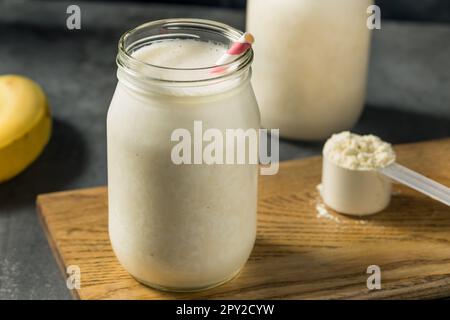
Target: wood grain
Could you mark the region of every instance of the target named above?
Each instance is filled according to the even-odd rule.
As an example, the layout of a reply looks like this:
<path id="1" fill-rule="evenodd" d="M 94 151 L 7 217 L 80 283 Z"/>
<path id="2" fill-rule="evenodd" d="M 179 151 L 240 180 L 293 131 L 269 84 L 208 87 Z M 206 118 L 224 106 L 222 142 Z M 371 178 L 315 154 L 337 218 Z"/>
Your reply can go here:
<path id="1" fill-rule="evenodd" d="M 450 297 L 450 208 L 401 185 L 395 185 L 391 205 L 384 211 L 369 218 L 357 219 L 337 214 L 328 208 L 334 219 L 319 217 L 316 208 L 321 202 L 316 189 L 321 173 L 321 157 L 281 163 L 279 173 L 274 176 L 260 176 L 258 215 L 258 232 L 256 244 L 250 259 L 238 277 L 222 286 L 207 291 L 189 294 L 162 292 L 145 287 L 136 281 L 120 266 L 111 249 L 107 229 L 107 189 L 103 187 L 42 195 L 37 200 L 38 210 L 49 241 L 63 270 L 69 265 L 78 265 L 81 269 L 81 289 L 74 292 L 75 297 L 83 299 L 326 299 L 383 299 L 401 298 L 406 299 Z M 399 162 L 444 184 L 450 185 L 450 139 L 421 143 L 395 146 Z M 368 266 L 373 264 L 380 266 L 382 273 L 382 290 L 368 290 L 366 284 Z"/>

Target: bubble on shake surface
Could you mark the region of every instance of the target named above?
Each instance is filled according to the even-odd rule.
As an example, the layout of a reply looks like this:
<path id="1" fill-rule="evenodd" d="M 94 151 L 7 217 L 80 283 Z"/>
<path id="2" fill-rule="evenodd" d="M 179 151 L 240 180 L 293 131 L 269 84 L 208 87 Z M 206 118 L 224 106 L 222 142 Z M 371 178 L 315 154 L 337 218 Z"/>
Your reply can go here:
<path id="1" fill-rule="evenodd" d="M 395 161 L 395 154 L 390 144 L 382 140 L 378 137 L 374 135 L 360 135 L 345 131 L 334 135 L 329 139 L 327 141 L 324 147 L 323 153 L 326 158 L 337 165 L 348 169 L 359 170 L 369 170 L 387 166 Z"/>
<path id="2" fill-rule="evenodd" d="M 209 41 L 209 42 L 190 39 L 172 39 L 170 40 L 156 41 L 149 45 L 143 47 L 132 53 L 133 57 L 143 62 L 161 67 L 186 69 L 201 68 L 205 68 L 214 66 L 216 61 L 226 52 L 227 48 L 224 44 Z"/>

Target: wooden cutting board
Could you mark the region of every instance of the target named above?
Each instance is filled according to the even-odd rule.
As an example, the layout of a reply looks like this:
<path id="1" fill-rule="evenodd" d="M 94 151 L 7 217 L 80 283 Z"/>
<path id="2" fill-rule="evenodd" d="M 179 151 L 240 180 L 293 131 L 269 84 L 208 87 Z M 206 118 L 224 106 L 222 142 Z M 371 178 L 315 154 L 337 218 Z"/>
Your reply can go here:
<path id="1" fill-rule="evenodd" d="M 322 204 L 316 189 L 321 177 L 321 157 L 315 157 L 302 160 L 282 162 L 277 176 L 260 176 L 258 216 L 258 233 L 255 247 L 248 262 L 238 277 L 220 287 L 197 293 L 167 293 L 151 289 L 136 282 L 120 265 L 114 255 L 109 242 L 107 227 L 107 188 L 103 187 L 40 195 L 37 200 L 38 211 L 51 246 L 64 274 L 68 265 L 79 265 L 81 273 L 81 289 L 73 291 L 76 298 L 85 299 L 198 299 L 211 298 L 234 299 L 356 299 L 401 298 L 427 298 L 450 297 L 450 208 L 401 185 L 395 185 L 391 204 L 387 210 L 368 218 L 358 219 L 340 215 L 328 209 L 329 215 L 320 215 L 316 207 Z M 444 184 L 450 185 L 450 139 L 429 142 L 395 146 L 399 162 Z M 367 267 L 375 264 L 381 268 L 381 290 L 368 290 L 366 283 L 368 276 Z"/>

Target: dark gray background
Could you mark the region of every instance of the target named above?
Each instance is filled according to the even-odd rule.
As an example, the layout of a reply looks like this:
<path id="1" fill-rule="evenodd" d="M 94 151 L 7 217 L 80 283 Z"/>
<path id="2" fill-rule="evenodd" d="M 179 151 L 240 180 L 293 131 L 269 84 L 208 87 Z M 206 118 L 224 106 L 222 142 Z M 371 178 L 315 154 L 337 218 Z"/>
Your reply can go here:
<path id="1" fill-rule="evenodd" d="M 382 8 L 384 18 L 400 20 L 423 21 L 450 22 L 450 1 L 446 0 L 420 0 L 416 1 L 410 0 L 376 0 L 374 2 Z M 164 0 L 159 1 L 151 0 L 133 0 L 133 2 L 148 3 L 165 3 L 189 5 L 201 5 L 213 7 L 233 8 L 244 9 L 246 5 L 247 0 Z M 121 0 L 102 0 L 112 2 Z"/>
<path id="2" fill-rule="evenodd" d="M 0 0 L 0 74 L 17 73 L 31 77 L 41 84 L 48 95 L 54 118 L 54 128 L 51 141 L 39 159 L 20 175 L 7 183 L 0 184 L 0 299 L 70 299 L 64 280 L 51 254 L 34 209 L 36 195 L 41 193 L 102 185 L 106 184 L 105 123 L 107 109 L 116 84 L 115 57 L 118 38 L 125 30 L 150 20 L 174 17 L 195 17 L 219 20 L 241 29 L 245 27 L 245 16 L 241 1 L 221 1 L 223 7 L 135 2 L 107 1 L 99 2 L 86 1 Z M 386 0 L 386 9 L 382 8 L 383 17 L 382 30 L 374 32 L 365 112 L 354 130 L 363 133 L 374 133 L 393 143 L 410 142 L 450 136 L 450 27 L 448 23 L 448 0 Z M 281 160 L 304 157 L 320 153 L 322 142 L 308 143 L 282 139 L 280 147 Z M 68 31 L 65 26 L 66 7 L 74 3 L 80 5 L 82 12 L 82 31 Z M 234 8 L 224 8 L 228 4 L 234 4 Z"/>

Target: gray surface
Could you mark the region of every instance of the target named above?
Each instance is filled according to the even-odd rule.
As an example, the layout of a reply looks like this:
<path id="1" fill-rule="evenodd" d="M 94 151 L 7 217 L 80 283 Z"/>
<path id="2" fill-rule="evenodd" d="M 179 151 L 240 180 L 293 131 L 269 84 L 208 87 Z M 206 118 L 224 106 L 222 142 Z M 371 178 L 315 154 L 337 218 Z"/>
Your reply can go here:
<path id="1" fill-rule="evenodd" d="M 118 36 L 126 29 L 146 21 L 168 17 L 199 17 L 217 19 L 242 29 L 244 22 L 244 13 L 239 11 L 186 7 L 123 5 L 118 4 L 106 7 L 101 4 L 82 3 L 83 26 L 81 31 L 69 31 L 65 29 L 65 9 L 68 3 L 60 1 L 50 7 L 41 5 L 39 1 L 0 1 L 0 74 L 17 73 L 26 75 L 38 81 L 48 94 L 54 116 L 54 130 L 51 142 L 37 161 L 22 174 L 11 181 L 0 185 L 0 299 L 70 299 L 69 295 L 37 219 L 34 207 L 35 195 L 41 193 L 106 184 L 105 119 L 107 110 L 116 82 L 114 61 Z M 392 142 L 407 142 L 450 136 L 450 60 L 450 27 L 442 25 L 422 25 L 385 22 L 382 30 L 374 34 L 368 95 L 367 109 L 355 130 L 361 132 L 373 132 Z M 280 147 L 282 160 L 317 154 L 322 143 L 306 143 L 283 140 Z"/>

